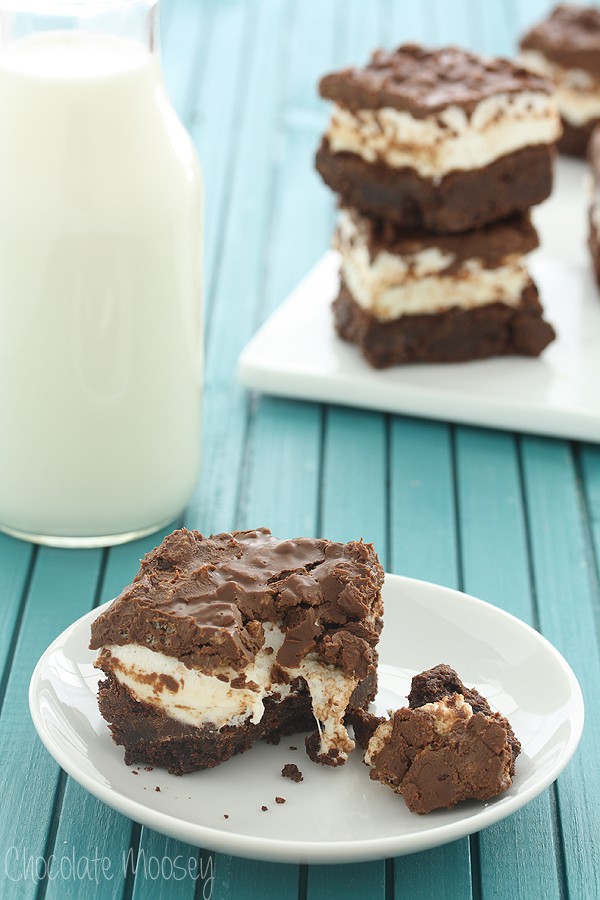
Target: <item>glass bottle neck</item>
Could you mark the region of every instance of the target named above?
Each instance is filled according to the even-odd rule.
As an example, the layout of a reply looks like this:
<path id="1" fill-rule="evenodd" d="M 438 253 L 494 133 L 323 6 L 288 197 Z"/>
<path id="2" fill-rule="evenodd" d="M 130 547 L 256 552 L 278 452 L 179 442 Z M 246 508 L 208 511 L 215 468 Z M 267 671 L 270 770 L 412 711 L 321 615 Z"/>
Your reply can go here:
<path id="1" fill-rule="evenodd" d="M 120 38 L 141 46 L 144 50 L 154 53 L 159 53 L 158 0 L 0 0 L 0 55 L 19 41 L 31 37 L 58 32 L 71 34 L 71 41 L 77 41 L 77 35 L 82 35 L 86 39 L 93 35 Z"/>

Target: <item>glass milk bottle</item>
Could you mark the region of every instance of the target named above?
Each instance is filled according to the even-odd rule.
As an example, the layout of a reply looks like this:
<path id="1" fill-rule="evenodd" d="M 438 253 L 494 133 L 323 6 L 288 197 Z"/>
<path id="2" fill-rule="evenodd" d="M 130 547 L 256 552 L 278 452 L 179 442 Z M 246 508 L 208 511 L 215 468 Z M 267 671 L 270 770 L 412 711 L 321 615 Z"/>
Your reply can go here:
<path id="1" fill-rule="evenodd" d="M 202 367 L 201 353 L 202 185 L 196 153 L 165 92 L 157 47 L 157 0 L 13 0 L 12 4 L 0 2 L 0 530 L 42 543 L 66 546 L 90 546 L 122 542 L 155 530 L 181 512 L 194 489 L 200 462 Z"/>

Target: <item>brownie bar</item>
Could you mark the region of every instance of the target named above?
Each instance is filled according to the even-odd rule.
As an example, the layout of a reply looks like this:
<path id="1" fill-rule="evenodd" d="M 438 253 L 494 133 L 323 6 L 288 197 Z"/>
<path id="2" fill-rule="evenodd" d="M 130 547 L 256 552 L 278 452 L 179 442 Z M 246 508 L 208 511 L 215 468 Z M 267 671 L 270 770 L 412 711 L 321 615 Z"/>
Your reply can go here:
<path id="1" fill-rule="evenodd" d="M 566 5 L 562 5 L 555 8 L 548 17 L 533 28 L 521 39 L 520 48 L 523 63 L 533 71 L 552 80 L 554 84 L 556 101 L 562 118 L 563 134 L 558 143 L 560 153 L 583 158 L 591 132 L 600 119 L 600 12 L 597 8 Z"/>
<path id="2" fill-rule="evenodd" d="M 391 321 L 381 321 L 358 305 L 343 282 L 333 306 L 336 330 L 342 338 L 357 345 L 368 362 L 377 369 L 403 363 L 422 362 L 458 362 L 512 354 L 536 356 L 554 339 L 555 333 L 551 325 L 542 318 L 542 310 L 533 281 L 524 289 L 518 308 L 495 302 L 468 310 L 452 308 L 437 314 L 407 315 Z"/>
<path id="3" fill-rule="evenodd" d="M 579 126 L 574 126 L 563 118 L 563 133 L 557 144 L 558 151 L 565 155 L 581 158 L 585 158 L 589 141 L 592 133 L 595 128 L 600 122 L 600 117 L 595 117 Z"/>
<path id="4" fill-rule="evenodd" d="M 565 69 L 585 70 L 600 79 L 600 10 L 591 6 L 586 7 L 575 5 L 563 4 L 556 7 L 547 18 L 536 25 L 525 34 L 520 43 L 521 50 L 539 52 L 548 60 Z"/>
<path id="5" fill-rule="evenodd" d="M 368 214 L 389 219 L 407 229 L 419 229 L 439 233 L 465 232 L 528 210 L 548 197 L 552 187 L 553 145 L 543 144 L 522 149 L 496 160 L 483 168 L 451 171 L 439 181 L 421 176 L 412 168 L 394 169 L 381 162 L 367 162 L 356 154 L 345 152 L 333 153 L 326 137 L 317 152 L 316 167 L 326 184 L 340 195 L 343 205 L 356 208 Z"/>
<path id="6" fill-rule="evenodd" d="M 358 711 L 353 717 L 357 738 L 365 750 L 365 763 L 370 766 L 370 777 L 400 793 L 411 811 L 423 814 L 442 808 L 449 808 L 466 799 L 488 800 L 510 787 L 517 757 L 521 747 L 505 717 L 492 712 L 486 700 L 475 690 L 466 688 L 453 670 L 444 664 L 414 677 L 412 685 L 409 706 L 390 713 L 390 719 L 381 721 L 367 713 Z"/>
<path id="7" fill-rule="evenodd" d="M 278 540 L 266 529 L 210 536 L 182 529 L 171 534 L 143 560 L 137 577 L 93 624 L 91 647 L 99 650 L 96 664 L 108 676 L 99 689 L 100 710 L 110 724 L 114 739 L 126 748 L 126 759 L 164 765 L 176 773 L 217 764 L 261 738 L 276 740 L 279 733 L 318 726 L 308 745 L 310 757 L 327 765 L 342 765 L 353 746 L 342 721 L 349 710 L 367 705 L 376 693 L 377 645 L 381 628 L 383 571 L 372 546 L 359 541 L 342 544 L 320 539 Z"/>

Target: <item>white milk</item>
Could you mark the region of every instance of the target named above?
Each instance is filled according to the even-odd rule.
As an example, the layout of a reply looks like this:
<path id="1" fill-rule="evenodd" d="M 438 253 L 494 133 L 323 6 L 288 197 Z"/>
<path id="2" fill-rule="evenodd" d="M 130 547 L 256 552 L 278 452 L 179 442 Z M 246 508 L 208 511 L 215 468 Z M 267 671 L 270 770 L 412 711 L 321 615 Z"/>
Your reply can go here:
<path id="1" fill-rule="evenodd" d="M 202 371 L 201 354 L 201 178 L 193 146 L 165 95 L 158 61 L 142 46 L 116 37 L 55 32 L 19 40 L 0 55 L 0 527 L 41 535 L 96 536 L 148 530 L 181 511 L 193 490 L 199 468 Z"/>

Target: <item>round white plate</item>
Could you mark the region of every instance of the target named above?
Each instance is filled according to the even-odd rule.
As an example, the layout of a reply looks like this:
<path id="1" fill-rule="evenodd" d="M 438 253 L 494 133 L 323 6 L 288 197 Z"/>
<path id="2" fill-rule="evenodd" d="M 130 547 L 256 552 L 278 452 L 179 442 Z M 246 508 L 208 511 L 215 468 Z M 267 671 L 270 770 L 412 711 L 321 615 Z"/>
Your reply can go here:
<path id="1" fill-rule="evenodd" d="M 388 575 L 384 585 L 385 625 L 380 646 L 380 691 L 375 705 L 378 713 L 404 705 L 412 674 L 444 661 L 453 666 L 467 685 L 476 687 L 511 723 L 523 747 L 512 788 L 489 803 L 467 802 L 451 810 L 420 816 L 409 813 L 401 797 L 370 779 L 359 752 L 353 753 L 346 766 L 334 769 L 313 764 L 305 755 L 302 735 L 284 738 L 277 747 L 261 743 L 215 769 L 181 777 L 172 776 L 160 769 L 128 768 L 97 708 L 95 694 L 100 674 L 92 666 L 95 653 L 88 649 L 90 624 L 101 610 L 94 610 L 70 626 L 45 652 L 32 675 L 29 698 L 33 722 L 47 749 L 68 774 L 99 799 L 138 822 L 163 833 L 201 847 L 242 856 L 275 861 L 323 863 L 359 861 L 411 853 L 449 842 L 495 823 L 522 807 L 555 780 L 576 750 L 584 720 L 582 695 L 574 674 L 557 650 L 533 629 L 503 611 L 465 594 L 411 579 Z M 282 766 L 294 761 L 305 775 L 299 784 L 281 777 Z M 285 804 L 276 804 L 275 796 L 286 798 Z"/>

